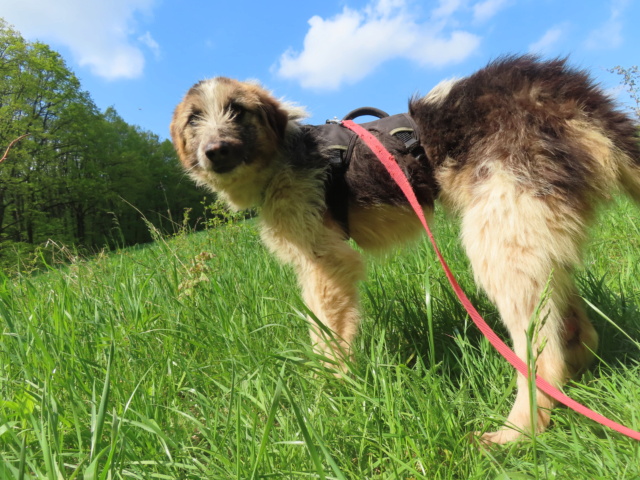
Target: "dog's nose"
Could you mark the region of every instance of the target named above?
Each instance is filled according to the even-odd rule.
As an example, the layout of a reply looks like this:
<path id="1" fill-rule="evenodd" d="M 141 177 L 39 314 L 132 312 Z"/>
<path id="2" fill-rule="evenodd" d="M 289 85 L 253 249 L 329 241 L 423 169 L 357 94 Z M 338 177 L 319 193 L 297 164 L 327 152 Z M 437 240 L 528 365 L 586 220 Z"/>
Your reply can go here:
<path id="1" fill-rule="evenodd" d="M 228 143 L 224 141 L 216 141 L 208 144 L 205 150 L 205 154 L 209 160 L 213 162 L 223 159 L 228 156 L 230 151 L 230 147 Z"/>
<path id="2" fill-rule="evenodd" d="M 242 161 L 242 157 L 241 146 L 235 142 L 222 140 L 212 140 L 204 146 L 203 152 L 211 165 L 205 167 L 210 168 L 217 173 L 227 173 L 235 169 Z"/>

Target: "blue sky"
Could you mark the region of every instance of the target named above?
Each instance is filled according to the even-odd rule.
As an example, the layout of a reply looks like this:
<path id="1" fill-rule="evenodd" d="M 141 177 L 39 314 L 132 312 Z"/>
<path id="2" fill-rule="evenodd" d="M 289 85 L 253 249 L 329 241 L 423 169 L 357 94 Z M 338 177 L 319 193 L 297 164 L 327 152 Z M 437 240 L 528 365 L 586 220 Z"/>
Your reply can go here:
<path id="1" fill-rule="evenodd" d="M 620 77 L 606 71 L 617 65 L 628 67 L 640 64 L 640 0 L 324 0 L 320 1 L 192 0 L 0 0 L 0 15 L 28 40 L 41 40 L 62 54 L 101 110 L 113 105 L 124 120 L 167 139 L 172 110 L 189 87 L 200 79 L 220 75 L 242 79 L 257 79 L 277 96 L 304 106 L 310 111 L 309 123 L 320 123 L 360 106 L 371 105 L 395 114 L 406 110 L 407 99 L 415 93 L 426 93 L 442 79 L 466 76 L 501 54 L 536 53 L 546 57 L 569 55 L 573 65 L 589 69 L 602 85 L 623 103 L 630 101 L 620 85 Z"/>

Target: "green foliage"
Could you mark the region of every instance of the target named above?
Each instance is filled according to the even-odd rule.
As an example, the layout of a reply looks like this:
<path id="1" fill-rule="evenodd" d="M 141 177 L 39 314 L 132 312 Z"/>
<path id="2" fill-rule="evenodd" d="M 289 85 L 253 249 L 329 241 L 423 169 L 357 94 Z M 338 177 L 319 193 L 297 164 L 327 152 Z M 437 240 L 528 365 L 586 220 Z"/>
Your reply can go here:
<path id="1" fill-rule="evenodd" d="M 195 224 L 203 212 L 198 199 L 202 196 L 185 177 L 170 142 L 123 121 L 112 107 L 100 113 L 87 92 L 82 91 L 78 79 L 67 67 L 60 55 L 44 44 L 27 42 L 14 30 L 0 20 L 0 146 L 3 150 L 16 138 L 27 135 L 12 147 L 0 168 L 0 266 L 16 262 L 15 250 L 24 250 L 23 245 L 39 245 L 51 240 L 69 245 L 74 244 L 90 250 L 146 242 L 151 239 L 148 229 L 140 220 L 141 214 L 163 232 L 171 232 L 182 223 L 184 208 L 193 206 L 192 217 Z"/>
<path id="2" fill-rule="evenodd" d="M 426 241 L 369 264 L 370 279 L 362 284 L 364 320 L 349 378 L 336 379 L 310 348 L 305 312 L 292 271 L 279 265 L 260 245 L 253 221 L 235 221 L 204 232 L 161 237 L 154 244 L 102 254 L 89 261 L 71 251 L 58 251 L 67 257 L 66 266 L 41 274 L 0 279 L 0 478 L 209 479 L 259 478 L 537 480 L 640 478 L 640 445 L 561 407 L 553 411 L 553 426 L 534 441 L 485 449 L 468 441 L 470 431 L 495 428 L 509 411 L 515 382 L 513 371 L 478 334 L 455 299 Z M 640 234 L 640 215 L 636 207 L 623 200 L 600 217 L 578 281 L 602 341 L 599 360 L 587 375 L 564 390 L 576 400 L 637 430 L 640 422 L 634 406 L 640 405 Z M 435 236 L 469 297 L 489 322 L 499 324 L 495 310 L 475 287 L 452 222 L 438 215 Z"/>
<path id="3" fill-rule="evenodd" d="M 235 225 L 244 220 L 253 217 L 258 213 L 254 210 L 233 212 L 229 210 L 229 209 L 223 201 L 217 200 L 211 202 L 205 197 L 200 204 L 204 207 L 203 218 L 203 223 L 206 228 L 216 228 L 225 225 Z"/>
<path id="4" fill-rule="evenodd" d="M 638 89 L 639 85 L 638 84 L 640 72 L 637 65 L 626 68 L 618 65 L 609 71 L 616 73 L 622 76 L 622 84 L 625 86 L 636 106 L 634 110 L 636 117 L 640 120 L 640 93 Z"/>

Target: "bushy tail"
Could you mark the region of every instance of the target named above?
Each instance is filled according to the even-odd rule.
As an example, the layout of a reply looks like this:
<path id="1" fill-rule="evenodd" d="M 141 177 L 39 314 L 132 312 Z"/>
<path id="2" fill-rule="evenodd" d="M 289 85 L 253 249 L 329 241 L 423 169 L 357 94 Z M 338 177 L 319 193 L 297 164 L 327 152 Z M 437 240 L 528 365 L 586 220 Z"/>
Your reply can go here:
<path id="1" fill-rule="evenodd" d="M 640 165 L 636 164 L 623 169 L 620 176 L 620 180 L 622 185 L 625 190 L 636 202 L 640 203 Z"/>
<path id="2" fill-rule="evenodd" d="M 612 104 L 605 106 L 611 109 L 604 115 L 599 116 L 600 124 L 604 129 L 605 136 L 609 138 L 612 144 L 612 155 L 617 165 L 618 177 L 618 181 L 626 193 L 628 193 L 636 202 L 640 203 L 640 124 L 636 123 L 627 115 L 613 108 Z"/>
<path id="3" fill-rule="evenodd" d="M 616 145 L 623 151 L 620 160 L 622 164 L 619 169 L 619 181 L 623 188 L 636 202 L 640 203 L 640 125 L 634 125 L 635 134 L 621 145 Z"/>

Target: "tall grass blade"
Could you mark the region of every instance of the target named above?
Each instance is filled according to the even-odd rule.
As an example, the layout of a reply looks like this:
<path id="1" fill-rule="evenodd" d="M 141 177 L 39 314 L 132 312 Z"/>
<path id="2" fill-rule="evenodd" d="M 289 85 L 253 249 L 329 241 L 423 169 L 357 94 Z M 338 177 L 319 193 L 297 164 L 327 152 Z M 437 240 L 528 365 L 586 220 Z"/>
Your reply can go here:
<path id="1" fill-rule="evenodd" d="M 277 412 L 283 387 L 283 377 L 286 364 L 283 364 L 278 380 L 274 395 L 265 425 L 259 450 L 254 462 L 254 466 L 252 470 L 251 480 L 256 479 L 257 471 L 267 446 L 269 439 L 269 434 L 274 423 L 276 412 Z"/>
<path id="2" fill-rule="evenodd" d="M 92 403 L 91 443 L 90 460 L 93 461 L 97 450 L 99 447 L 106 416 L 106 411 L 109 398 L 111 369 L 115 350 L 115 346 L 113 342 L 110 347 L 109 356 L 108 354 L 106 373 L 101 397 L 99 407 L 96 414 L 95 407 L 95 383 L 94 385 Z"/>

